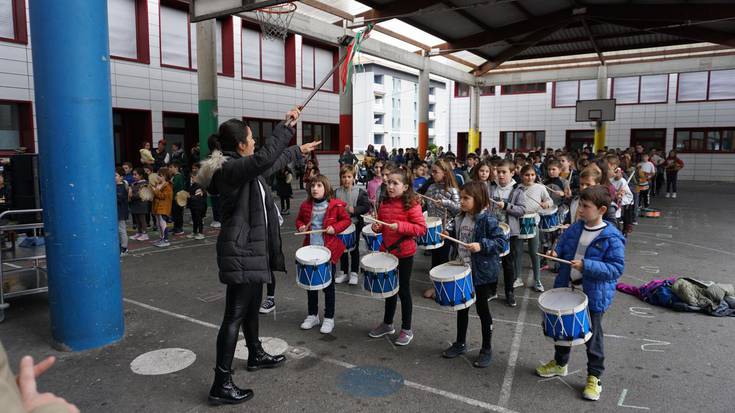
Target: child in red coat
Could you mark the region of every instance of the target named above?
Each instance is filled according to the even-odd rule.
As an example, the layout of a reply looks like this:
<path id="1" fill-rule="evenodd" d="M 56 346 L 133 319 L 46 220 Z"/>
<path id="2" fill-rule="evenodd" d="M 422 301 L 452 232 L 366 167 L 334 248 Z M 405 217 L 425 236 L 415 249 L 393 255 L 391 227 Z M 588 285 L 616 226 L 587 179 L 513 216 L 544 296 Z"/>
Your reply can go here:
<path id="1" fill-rule="evenodd" d="M 331 269 L 333 276 L 336 272 L 336 266 L 346 247 L 336 235 L 348 228 L 351 223 L 350 218 L 346 210 L 346 204 L 342 201 L 334 198 L 331 186 L 327 177 L 322 175 L 318 175 L 309 182 L 307 200 L 302 203 L 296 221 L 296 226 L 299 232 L 321 230 L 326 231 L 307 235 L 304 241 L 304 246 L 311 245 L 325 246 L 331 253 Z M 325 304 L 324 321 L 320 329 L 320 333 L 327 334 L 332 333 L 334 326 L 335 296 L 334 277 L 324 290 L 325 296 Z M 318 313 L 318 291 L 311 290 L 307 292 L 308 306 L 308 315 L 300 327 L 306 330 L 320 324 Z"/>
<path id="2" fill-rule="evenodd" d="M 399 297 L 401 301 L 402 321 L 401 331 L 394 344 L 403 346 L 408 345 L 413 338 L 413 333 L 411 327 L 412 303 L 411 299 L 410 280 L 416 246 L 415 238 L 426 234 L 427 230 L 426 223 L 420 204 L 412 188 L 411 181 L 403 169 L 395 169 L 389 173 L 386 184 L 387 198 L 380 205 L 377 218 L 388 225 L 373 224 L 372 230 L 383 235 L 383 244 L 380 250 L 392 254 L 398 258 L 399 286 L 398 294 L 385 299 L 385 312 L 383 322 L 370 332 L 369 336 L 375 338 L 381 337 L 387 334 L 394 334 L 393 319 Z"/>

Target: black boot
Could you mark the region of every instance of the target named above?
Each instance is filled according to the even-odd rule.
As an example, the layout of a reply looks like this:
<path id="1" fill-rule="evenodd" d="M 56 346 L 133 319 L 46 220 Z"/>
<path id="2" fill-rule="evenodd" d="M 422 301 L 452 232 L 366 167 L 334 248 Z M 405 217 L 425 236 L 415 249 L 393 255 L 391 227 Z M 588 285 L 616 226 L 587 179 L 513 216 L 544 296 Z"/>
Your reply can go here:
<path id="1" fill-rule="evenodd" d="M 260 342 L 255 345 L 255 350 L 249 352 L 247 366 L 247 371 L 254 371 L 263 368 L 273 368 L 277 367 L 285 361 L 285 355 L 271 355 L 265 352 Z"/>
<path id="2" fill-rule="evenodd" d="M 216 367 L 215 369 L 215 378 L 208 397 L 210 403 L 218 405 L 221 404 L 240 404 L 253 398 L 254 392 L 250 389 L 240 389 L 232 382 L 231 370 L 226 370 Z"/>
<path id="3" fill-rule="evenodd" d="M 510 307 L 516 307 L 517 305 L 513 290 L 509 292 L 506 292 L 506 304 Z"/>
<path id="4" fill-rule="evenodd" d="M 450 358 L 455 358 L 463 354 L 467 351 L 465 343 L 454 342 L 450 347 L 443 351 L 442 357 L 452 359 Z"/>
<path id="5" fill-rule="evenodd" d="M 477 368 L 485 368 L 489 366 L 491 362 L 492 358 L 492 352 L 491 348 L 484 348 L 480 350 L 478 359 L 472 365 Z"/>

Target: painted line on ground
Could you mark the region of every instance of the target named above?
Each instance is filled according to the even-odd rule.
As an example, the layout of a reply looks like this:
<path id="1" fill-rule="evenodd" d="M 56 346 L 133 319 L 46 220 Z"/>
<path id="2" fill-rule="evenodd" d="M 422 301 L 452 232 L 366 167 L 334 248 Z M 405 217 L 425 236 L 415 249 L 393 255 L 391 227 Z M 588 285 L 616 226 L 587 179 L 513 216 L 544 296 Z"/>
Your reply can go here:
<path id="1" fill-rule="evenodd" d="M 430 393 L 473 406 L 482 408 L 491 411 L 503 413 L 516 413 L 515 411 L 499 406 L 447 391 L 408 380 L 404 380 L 404 386 Z M 131 299 L 123 298 L 123 301 L 156 312 L 194 323 L 202 326 L 214 329 L 220 329 L 217 325 L 163 309 Z M 311 353 L 310 356 L 329 363 L 348 369 L 357 367 L 357 366 L 337 359 L 320 357 Z"/>
<path id="2" fill-rule="evenodd" d="M 521 306 L 511 346 L 508 362 L 502 383 L 498 405 L 503 406 L 507 406 L 512 393 L 512 387 L 518 356 L 520 351 L 521 341 L 528 305 L 528 300 L 522 300 Z M 530 289 L 526 289 L 524 293 L 524 297 L 528 297 Z M 533 274 L 532 270 L 528 270 L 531 277 Z"/>
<path id="3" fill-rule="evenodd" d="M 666 242 L 671 243 L 694 247 L 702 249 L 720 253 L 728 255 L 735 256 L 735 252 L 727 251 L 715 248 L 704 246 L 697 244 L 679 241 L 676 241 L 668 238 Z M 660 239 L 657 234 L 644 232 L 636 232 L 636 234 L 644 237 L 656 239 Z"/>
<path id="4" fill-rule="evenodd" d="M 650 410 L 650 408 L 641 406 L 625 405 L 623 404 L 625 400 L 628 390 L 629 389 L 623 389 L 619 398 L 617 406 L 635 409 L 644 410 Z"/>

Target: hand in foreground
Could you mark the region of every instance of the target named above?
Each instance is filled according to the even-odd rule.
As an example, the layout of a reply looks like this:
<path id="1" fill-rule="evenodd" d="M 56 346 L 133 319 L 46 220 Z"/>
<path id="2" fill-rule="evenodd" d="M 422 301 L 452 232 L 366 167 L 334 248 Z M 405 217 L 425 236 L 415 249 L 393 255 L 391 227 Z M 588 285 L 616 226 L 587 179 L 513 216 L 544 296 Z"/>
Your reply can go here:
<path id="1" fill-rule="evenodd" d="M 298 228 L 298 232 L 305 232 L 307 230 L 307 226 L 303 225 Z"/>
<path id="2" fill-rule="evenodd" d="M 326 229 L 326 233 L 332 235 L 336 234 L 335 233 L 334 227 L 330 226 Z"/>
<path id="3" fill-rule="evenodd" d="M 381 231 L 381 225 L 376 223 L 374 223 L 371 225 L 371 229 L 372 229 L 374 233 L 380 233 Z"/>
<path id="4" fill-rule="evenodd" d="M 582 272 L 584 267 L 583 260 L 572 260 L 571 263 L 571 267 L 576 270 Z"/>
<path id="5" fill-rule="evenodd" d="M 34 366 L 33 357 L 26 356 L 21 359 L 19 373 L 16 379 L 25 411 L 32 411 L 51 404 L 63 406 L 69 413 L 79 413 L 78 408 L 74 405 L 61 398 L 50 393 L 43 393 L 39 394 L 37 390 L 36 378 L 40 376 L 53 365 L 55 361 L 55 357 L 49 357 L 40 363 Z"/>

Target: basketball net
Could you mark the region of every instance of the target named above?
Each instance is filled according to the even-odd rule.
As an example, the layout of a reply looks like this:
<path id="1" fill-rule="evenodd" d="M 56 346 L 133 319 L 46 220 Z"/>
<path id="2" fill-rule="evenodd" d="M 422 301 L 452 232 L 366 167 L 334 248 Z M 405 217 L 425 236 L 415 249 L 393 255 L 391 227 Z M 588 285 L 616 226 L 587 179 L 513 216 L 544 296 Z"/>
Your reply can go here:
<path id="1" fill-rule="evenodd" d="M 297 8 L 296 4 L 289 2 L 283 4 L 265 7 L 255 10 L 255 14 L 261 28 L 261 32 L 264 39 L 269 40 L 278 40 L 285 41 L 292 18 Z"/>

